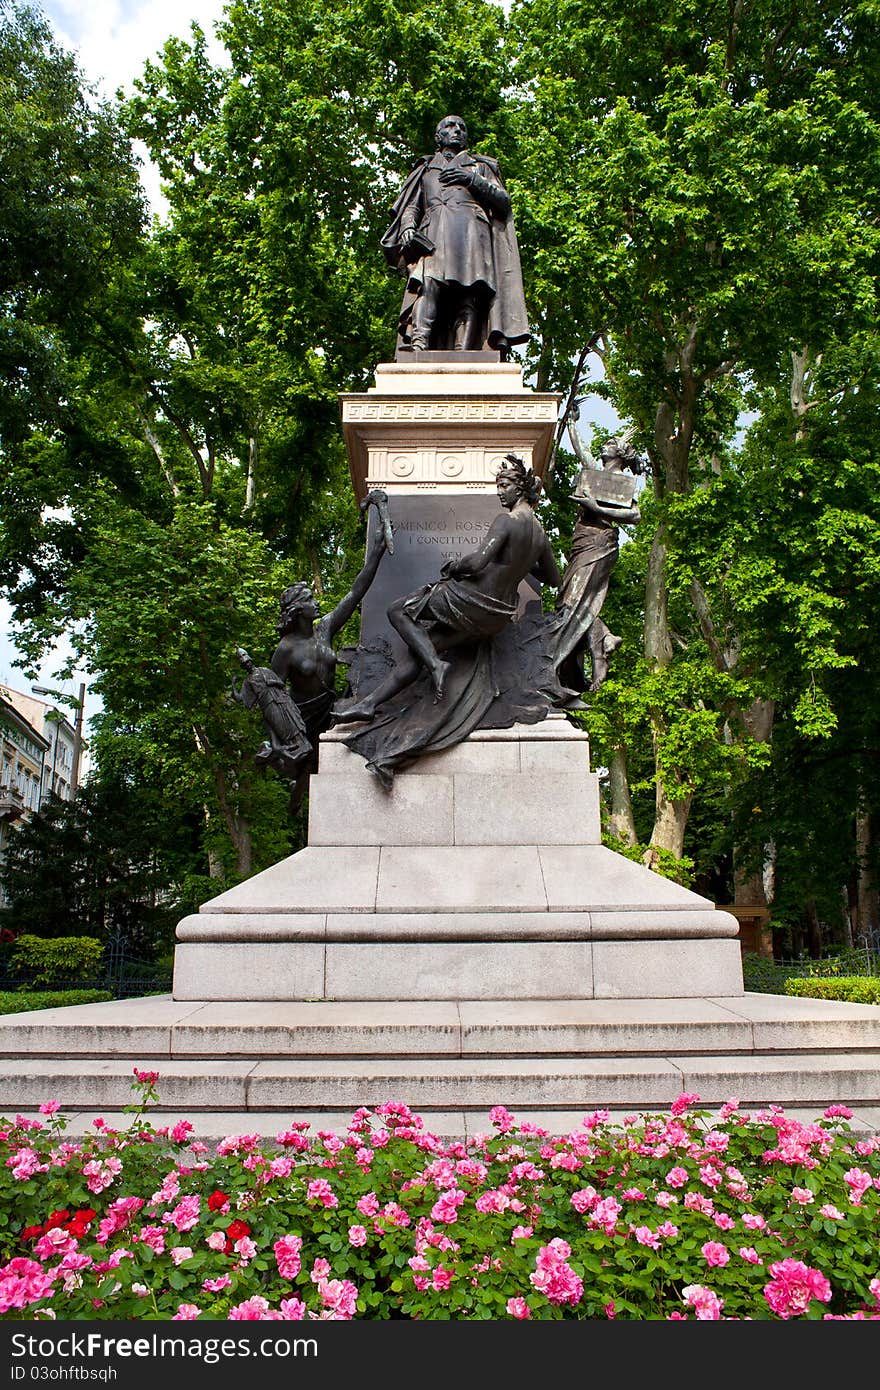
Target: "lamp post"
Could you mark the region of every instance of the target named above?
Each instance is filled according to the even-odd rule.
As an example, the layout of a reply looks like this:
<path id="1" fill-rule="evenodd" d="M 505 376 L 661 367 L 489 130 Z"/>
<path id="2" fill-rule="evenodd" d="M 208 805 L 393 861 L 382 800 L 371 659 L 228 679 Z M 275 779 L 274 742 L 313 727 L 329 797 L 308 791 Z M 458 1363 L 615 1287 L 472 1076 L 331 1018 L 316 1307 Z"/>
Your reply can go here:
<path id="1" fill-rule="evenodd" d="M 75 795 L 79 781 L 79 771 L 82 748 L 82 738 L 86 685 L 81 681 L 78 697 L 60 697 L 58 693 L 43 686 L 33 686 L 32 690 L 34 694 L 51 696 L 53 699 L 64 700 L 75 706 L 74 739 L 72 754 L 71 789 L 71 798 Z M 55 737 L 57 747 L 58 730 L 56 726 Z M 55 758 L 53 753 L 53 774 Z"/>

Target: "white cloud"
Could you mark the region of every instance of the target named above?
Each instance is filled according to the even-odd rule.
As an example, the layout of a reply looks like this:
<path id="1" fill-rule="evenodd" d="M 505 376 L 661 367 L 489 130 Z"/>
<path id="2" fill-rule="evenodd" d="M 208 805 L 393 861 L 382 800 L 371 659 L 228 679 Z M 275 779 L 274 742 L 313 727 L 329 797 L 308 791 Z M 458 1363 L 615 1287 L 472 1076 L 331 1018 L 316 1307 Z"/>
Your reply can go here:
<path id="1" fill-rule="evenodd" d="M 45 0 L 43 8 L 62 46 L 77 50 L 85 75 L 99 86 L 104 95 L 112 96 L 119 87 L 129 88 L 134 77 L 139 75 L 146 60 L 155 56 L 170 36 L 189 37 L 191 22 L 198 21 L 208 37 L 210 55 L 214 61 L 222 60 L 224 50 L 214 37 L 214 25 L 222 16 L 224 0 L 90 0 L 84 5 L 81 0 Z"/>
<path id="2" fill-rule="evenodd" d="M 222 17 L 225 0 L 87 0 L 44 0 L 43 8 L 61 46 L 76 52 L 85 77 L 107 98 L 113 97 L 119 88 L 130 93 L 134 79 L 140 75 L 147 60 L 155 58 L 169 37 L 173 36 L 189 39 L 191 22 L 198 22 L 207 36 L 209 57 L 216 63 L 225 62 L 225 50 L 215 37 L 214 26 Z M 168 210 L 161 192 L 158 172 L 148 159 L 145 147 L 138 142 L 135 148 L 142 165 L 141 180 L 153 211 L 161 216 Z"/>

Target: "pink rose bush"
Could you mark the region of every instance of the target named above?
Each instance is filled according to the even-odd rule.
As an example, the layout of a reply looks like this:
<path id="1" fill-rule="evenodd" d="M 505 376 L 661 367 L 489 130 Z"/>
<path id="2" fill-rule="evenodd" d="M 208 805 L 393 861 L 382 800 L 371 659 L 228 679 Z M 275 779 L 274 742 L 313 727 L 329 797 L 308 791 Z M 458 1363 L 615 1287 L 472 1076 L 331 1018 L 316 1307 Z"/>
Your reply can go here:
<path id="1" fill-rule="evenodd" d="M 287 1120 L 274 1141 L 252 1134 L 228 1136 L 211 1149 L 193 1139 L 189 1121 L 154 1130 L 142 1112 L 158 1091 L 154 1072 L 135 1073 L 143 1104 L 125 1131 L 99 1122 L 87 1137 L 71 1142 L 57 1102 L 43 1102 L 39 1120 L 0 1120 L 0 1188 L 7 1221 L 0 1226 L 0 1315 L 11 1319 L 342 1320 L 356 1318 L 773 1320 L 880 1319 L 880 1139 L 851 1134 L 846 1107 L 834 1106 L 812 1124 L 802 1124 L 775 1106 L 750 1116 L 732 1099 L 710 1120 L 693 1094 L 681 1095 L 668 1113 L 614 1120 L 606 1111 L 593 1111 L 570 1133 L 558 1135 L 518 1121 L 504 1105 L 492 1108 L 489 1131 L 465 1141 L 438 1137 L 400 1101 L 354 1112 L 344 1136 Z"/>

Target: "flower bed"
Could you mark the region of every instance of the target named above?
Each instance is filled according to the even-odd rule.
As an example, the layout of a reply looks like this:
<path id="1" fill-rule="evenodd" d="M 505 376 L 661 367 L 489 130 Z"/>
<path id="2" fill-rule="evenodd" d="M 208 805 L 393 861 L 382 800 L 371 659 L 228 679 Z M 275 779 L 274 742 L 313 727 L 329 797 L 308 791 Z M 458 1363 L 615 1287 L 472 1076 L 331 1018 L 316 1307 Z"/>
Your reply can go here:
<path id="1" fill-rule="evenodd" d="M 880 1139 L 853 1136 L 844 1106 L 831 1106 L 817 1122 L 804 1125 L 775 1107 L 749 1117 L 731 1099 L 713 1122 L 695 1096 L 681 1095 L 668 1114 L 610 1122 L 606 1111 L 587 1114 L 578 1130 L 560 1138 L 517 1120 L 501 1105 L 490 1111 L 491 1132 L 461 1143 L 437 1138 L 402 1103 L 357 1110 L 344 1137 L 291 1122 L 272 1143 L 248 1134 L 228 1136 L 213 1149 L 190 1139 L 190 1122 L 155 1130 L 143 1115 L 155 1093 L 155 1073 L 135 1072 L 140 1097 L 130 1129 L 115 1131 L 98 1119 L 93 1135 L 70 1141 L 56 1101 L 43 1103 L 43 1121 L 1 1122 L 3 1205 L 0 1215 L 0 1313 L 12 1318 L 117 1319 L 575 1319 L 880 1318 Z"/>

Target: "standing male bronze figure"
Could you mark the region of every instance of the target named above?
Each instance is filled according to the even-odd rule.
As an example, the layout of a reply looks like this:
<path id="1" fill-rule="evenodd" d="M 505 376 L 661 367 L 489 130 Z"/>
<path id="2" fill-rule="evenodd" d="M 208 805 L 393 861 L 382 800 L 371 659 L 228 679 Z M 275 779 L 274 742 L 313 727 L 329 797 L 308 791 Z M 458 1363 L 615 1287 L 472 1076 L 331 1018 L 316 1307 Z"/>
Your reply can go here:
<path id="1" fill-rule="evenodd" d="M 447 115 L 436 128 L 436 152 L 420 159 L 405 181 L 393 209 L 393 222 L 381 241 L 389 264 L 405 273 L 406 287 L 399 322 L 399 346 L 415 350 L 499 350 L 504 358 L 510 345 L 528 341 L 529 333 L 518 250 L 511 212 L 511 203 L 495 160 L 467 149 L 467 127 L 461 116 Z"/>

